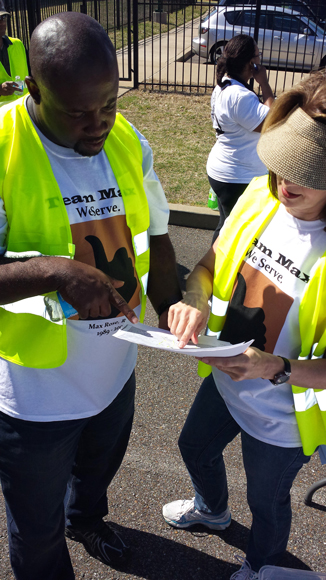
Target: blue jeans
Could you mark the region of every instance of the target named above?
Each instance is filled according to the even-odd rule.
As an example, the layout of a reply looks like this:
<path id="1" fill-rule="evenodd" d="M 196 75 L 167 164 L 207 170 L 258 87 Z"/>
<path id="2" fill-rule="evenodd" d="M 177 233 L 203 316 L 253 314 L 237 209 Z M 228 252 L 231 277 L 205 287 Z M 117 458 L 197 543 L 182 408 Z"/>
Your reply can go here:
<path id="1" fill-rule="evenodd" d="M 5 499 L 11 564 L 17 580 L 74 580 L 74 575 L 64 535 L 65 525 L 82 530 L 93 527 L 108 513 L 106 492 L 123 459 L 131 431 L 134 408 L 135 378 L 133 373 L 123 389 L 109 406 L 96 416 L 84 419 L 48 422 L 33 422 L 16 419 L 0 413 L 0 478 Z"/>
<path id="2" fill-rule="evenodd" d="M 303 454 L 302 448 L 283 448 L 261 442 L 244 432 L 232 417 L 217 389 L 211 374 L 202 384 L 191 409 L 179 439 L 179 445 L 182 456 L 191 477 L 196 494 L 196 502 L 199 509 L 218 515 L 226 510 L 228 502 L 227 482 L 223 454 L 225 448 L 241 431 L 243 461 L 247 479 L 247 500 L 253 516 L 246 556 L 254 571 L 258 572 L 263 565 L 276 565 L 286 549 L 291 525 L 291 505 L 290 492 L 294 479 L 304 463 L 311 459 Z"/>

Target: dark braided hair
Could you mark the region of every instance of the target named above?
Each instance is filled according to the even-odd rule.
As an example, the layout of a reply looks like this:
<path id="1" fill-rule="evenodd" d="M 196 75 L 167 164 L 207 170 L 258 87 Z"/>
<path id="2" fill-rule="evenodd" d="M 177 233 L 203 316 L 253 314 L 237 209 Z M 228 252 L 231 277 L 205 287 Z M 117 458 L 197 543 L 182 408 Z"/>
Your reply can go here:
<path id="1" fill-rule="evenodd" d="M 241 34 L 232 38 L 227 44 L 222 55 L 218 60 L 216 70 L 216 83 L 221 87 L 223 87 L 222 79 L 225 74 L 241 83 L 249 89 L 248 85 L 244 83 L 240 76 L 245 67 L 255 55 L 256 44 L 253 38 L 247 35 Z"/>

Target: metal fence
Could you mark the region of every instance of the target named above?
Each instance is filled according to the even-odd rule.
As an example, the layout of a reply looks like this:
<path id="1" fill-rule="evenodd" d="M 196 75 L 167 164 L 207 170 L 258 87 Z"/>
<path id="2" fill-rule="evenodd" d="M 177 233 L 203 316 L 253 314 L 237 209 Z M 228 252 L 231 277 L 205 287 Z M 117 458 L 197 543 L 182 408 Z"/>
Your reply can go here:
<path id="1" fill-rule="evenodd" d="M 200 93 L 210 91 L 214 85 L 215 65 L 229 39 L 240 33 L 249 34 L 256 39 L 263 63 L 267 68 L 271 87 L 277 93 L 299 81 L 304 74 L 321 66 L 326 66 L 326 0 L 270 0 L 264 4 L 264 0 L 222 0 L 218 2 L 199 0 L 85 0 L 60 2 L 55 0 L 8 0 L 7 4 L 12 14 L 8 24 L 8 34 L 21 38 L 28 50 L 31 33 L 37 24 L 52 14 L 69 10 L 84 12 L 99 21 L 107 32 L 116 47 L 121 80 L 128 81 L 134 87 L 142 86 L 152 90 L 166 90 L 194 92 Z"/>
<path id="2" fill-rule="evenodd" d="M 152 90 L 176 90 L 202 92 L 210 91 L 214 85 L 215 64 L 221 55 L 228 40 L 239 33 L 248 34 L 254 37 L 261 53 L 262 62 L 268 70 L 269 81 L 274 91 L 278 93 L 298 82 L 305 73 L 326 65 L 326 35 L 325 30 L 326 8 L 325 0 L 315 0 L 311 2 L 300 0 L 269 0 L 269 2 L 250 0 L 220 0 L 219 5 L 215 2 L 200 1 L 178 10 L 171 10 L 171 5 L 167 0 L 162 10 L 153 13 L 151 22 L 144 21 L 139 24 L 138 61 L 138 76 L 139 84 Z M 137 5 L 147 6 L 149 0 L 140 0 Z"/>

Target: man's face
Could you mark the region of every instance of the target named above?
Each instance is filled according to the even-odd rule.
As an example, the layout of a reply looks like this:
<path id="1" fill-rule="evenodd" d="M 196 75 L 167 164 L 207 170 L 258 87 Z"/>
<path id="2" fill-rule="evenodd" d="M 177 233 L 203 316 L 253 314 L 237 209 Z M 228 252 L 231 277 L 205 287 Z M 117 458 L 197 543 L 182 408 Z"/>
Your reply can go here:
<path id="1" fill-rule="evenodd" d="M 116 67 L 111 67 L 88 75 L 85 70 L 85 75 L 72 81 L 63 82 L 57 87 L 51 89 L 42 85 L 39 90 L 40 96 L 40 103 L 36 107 L 37 123 L 42 132 L 52 141 L 57 144 L 71 149 L 84 156 L 95 156 L 102 150 L 105 141 L 115 122 L 118 85 L 118 71 Z"/>

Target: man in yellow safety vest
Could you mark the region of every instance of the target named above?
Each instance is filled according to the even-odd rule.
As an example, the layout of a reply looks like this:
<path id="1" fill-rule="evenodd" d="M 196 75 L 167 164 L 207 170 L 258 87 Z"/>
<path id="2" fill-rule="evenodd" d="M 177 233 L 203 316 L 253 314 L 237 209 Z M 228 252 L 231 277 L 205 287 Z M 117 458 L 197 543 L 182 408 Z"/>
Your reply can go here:
<path id="1" fill-rule="evenodd" d="M 27 93 L 27 89 L 24 85 L 24 80 L 28 73 L 28 67 L 25 49 L 23 44 L 19 39 L 6 36 L 7 20 L 11 13 L 6 10 L 4 0 L 0 0 L 0 106 L 14 100 Z"/>
<path id="2" fill-rule="evenodd" d="M 1 276 L 0 303 L 0 473 L 7 511 L 12 565 L 16 579 L 72 580 L 74 576 L 64 535 L 84 544 L 90 554 L 109 565 L 119 565 L 128 552 L 124 539 L 102 519 L 108 514 L 106 490 L 121 464 L 129 439 L 134 408 L 136 345 L 116 340 L 111 334 L 127 320 L 133 323 L 143 319 L 147 294 L 159 317 L 159 327 L 167 328 L 167 309 L 181 298 L 173 249 L 167 233 L 168 205 L 159 181 L 153 169 L 152 152 L 145 138 L 117 112 L 118 70 L 114 49 L 104 30 L 95 20 L 83 14 L 68 12 L 50 17 L 37 27 L 32 36 L 30 50 L 31 75 L 26 78 L 29 94 L 0 111 L 0 272 Z M 75 315 L 68 319 L 57 300 L 72 306 Z"/>

